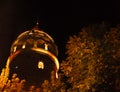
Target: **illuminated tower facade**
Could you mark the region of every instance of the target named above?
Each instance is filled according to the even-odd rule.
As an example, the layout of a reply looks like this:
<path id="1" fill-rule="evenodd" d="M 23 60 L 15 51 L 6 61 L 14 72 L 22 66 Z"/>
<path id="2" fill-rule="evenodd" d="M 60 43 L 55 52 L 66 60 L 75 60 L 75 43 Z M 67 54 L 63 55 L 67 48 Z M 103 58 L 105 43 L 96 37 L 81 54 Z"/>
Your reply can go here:
<path id="1" fill-rule="evenodd" d="M 11 47 L 10 56 L 8 58 L 6 67 L 9 68 L 9 79 L 15 73 L 17 74 L 20 79 L 25 79 L 27 84 L 32 85 L 40 85 L 42 84 L 44 80 L 50 80 L 51 76 L 51 72 L 54 71 L 54 75 L 57 79 L 58 77 L 59 63 L 57 58 L 58 54 L 58 50 L 56 45 L 52 37 L 43 31 L 38 29 L 38 22 L 35 27 L 32 29 L 24 32 L 20 34 L 17 38 L 13 43 Z"/>

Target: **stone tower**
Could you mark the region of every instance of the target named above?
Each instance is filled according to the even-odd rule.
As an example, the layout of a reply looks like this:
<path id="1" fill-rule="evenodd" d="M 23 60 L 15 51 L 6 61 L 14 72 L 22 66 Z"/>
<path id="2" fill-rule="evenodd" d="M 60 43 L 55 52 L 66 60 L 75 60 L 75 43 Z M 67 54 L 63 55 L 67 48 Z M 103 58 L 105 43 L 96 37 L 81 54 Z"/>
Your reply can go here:
<path id="1" fill-rule="evenodd" d="M 13 43 L 11 47 L 10 56 L 8 58 L 6 66 L 9 71 L 9 79 L 15 73 L 17 74 L 20 79 L 25 79 L 27 84 L 30 85 L 40 85 L 42 84 L 44 80 L 50 80 L 52 70 L 53 72 L 54 70 L 54 75 L 57 79 L 58 77 L 59 63 L 57 58 L 58 54 L 58 50 L 56 45 L 53 39 L 50 35 L 43 31 L 38 28 L 39 23 L 37 22 L 33 29 L 25 31 L 26 32 L 21 33 Z"/>

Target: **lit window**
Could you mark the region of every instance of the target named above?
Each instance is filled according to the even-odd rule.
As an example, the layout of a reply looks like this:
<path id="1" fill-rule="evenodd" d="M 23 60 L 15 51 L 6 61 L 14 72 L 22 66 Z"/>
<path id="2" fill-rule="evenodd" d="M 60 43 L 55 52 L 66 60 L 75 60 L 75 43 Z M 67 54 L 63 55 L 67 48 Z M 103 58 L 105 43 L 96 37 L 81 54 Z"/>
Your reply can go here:
<path id="1" fill-rule="evenodd" d="M 26 47 L 25 43 L 22 47 L 22 49 L 25 49 L 25 45 Z"/>
<path id="2" fill-rule="evenodd" d="M 38 68 L 40 69 L 44 69 L 44 63 L 41 61 L 39 61 L 38 64 Z"/>
<path id="3" fill-rule="evenodd" d="M 13 50 L 13 52 L 16 52 L 17 46 L 15 46 Z"/>
<path id="4" fill-rule="evenodd" d="M 48 50 L 48 46 L 49 45 L 45 44 L 45 50 Z"/>

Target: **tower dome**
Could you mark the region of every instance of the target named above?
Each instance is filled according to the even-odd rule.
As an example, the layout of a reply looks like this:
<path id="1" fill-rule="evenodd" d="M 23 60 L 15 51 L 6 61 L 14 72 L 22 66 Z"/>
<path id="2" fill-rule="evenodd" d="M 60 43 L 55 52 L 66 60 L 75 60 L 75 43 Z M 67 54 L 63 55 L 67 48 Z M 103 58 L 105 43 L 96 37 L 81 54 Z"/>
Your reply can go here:
<path id="1" fill-rule="evenodd" d="M 19 78 L 24 79 L 25 79 L 28 84 L 34 85 L 38 85 L 42 83 L 43 83 L 44 80 L 50 80 L 52 70 L 53 72 L 54 70 L 54 75 L 57 79 L 58 77 L 58 73 L 57 75 L 59 68 L 59 63 L 57 58 L 58 54 L 58 50 L 56 45 L 52 37 L 45 32 L 41 30 L 38 29 L 38 22 L 37 24 L 33 29 L 25 31 L 26 32 L 21 33 L 13 43 L 11 47 L 10 56 L 8 58 L 7 62 L 7 66 L 9 69 L 9 75 L 10 79 L 11 77 L 15 72 L 17 74 Z"/>
<path id="2" fill-rule="evenodd" d="M 58 52 L 57 47 L 54 42 L 54 40 L 50 37 L 52 36 L 50 36 L 46 33 L 45 32 L 40 30 L 32 29 L 33 30 L 29 30 L 24 32 L 20 34 L 14 42 L 11 47 L 11 54 L 12 54 L 19 50 L 27 49 L 30 48 L 28 49 L 36 48 L 40 48 L 46 51 L 48 51 L 55 55 L 56 57 L 58 54 Z"/>

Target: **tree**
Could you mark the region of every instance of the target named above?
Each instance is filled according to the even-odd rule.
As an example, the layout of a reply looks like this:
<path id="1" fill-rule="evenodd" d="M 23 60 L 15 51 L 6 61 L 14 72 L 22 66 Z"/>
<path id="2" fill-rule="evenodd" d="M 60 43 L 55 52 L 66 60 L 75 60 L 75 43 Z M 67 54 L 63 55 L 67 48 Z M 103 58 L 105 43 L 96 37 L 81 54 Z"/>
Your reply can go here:
<path id="1" fill-rule="evenodd" d="M 43 84 L 42 83 L 42 88 L 43 92 L 65 92 L 66 91 L 66 87 L 65 84 L 62 79 L 63 78 L 62 74 L 59 74 L 59 78 L 57 80 L 54 75 L 54 71 L 52 71 L 51 74 L 51 81 L 45 80 Z"/>
<path id="2" fill-rule="evenodd" d="M 68 78 L 68 83 L 72 84 L 71 85 L 71 87 L 68 92 L 74 91 L 75 92 L 81 91 L 82 92 L 86 92 L 96 83 L 95 76 L 96 75 L 92 72 L 93 70 L 93 66 L 91 65 L 97 61 L 97 57 L 96 57 L 97 52 L 96 52 L 98 48 L 97 48 L 99 44 L 99 41 L 98 41 L 92 37 L 91 36 L 89 32 L 88 31 L 87 33 L 85 29 L 81 29 L 83 30 L 77 35 L 79 36 L 74 35 L 73 37 L 70 37 L 70 39 L 67 44 L 66 49 L 67 47 L 67 52 L 68 56 L 65 61 L 62 62 L 61 67 L 62 65 L 62 70 Z M 92 90 L 94 90 L 93 88 Z"/>
<path id="3" fill-rule="evenodd" d="M 70 38 L 68 42 L 66 47 L 67 49 L 67 53 L 68 57 L 62 62 L 61 67 L 62 70 L 65 75 L 68 79 L 67 78 L 67 82 L 70 86 L 68 88 L 68 92 L 74 91 L 75 92 L 79 92 L 77 91 L 84 92 L 102 92 L 115 91 L 120 90 L 119 88 L 120 86 L 119 82 L 120 80 L 120 73 L 119 75 L 120 67 L 120 32 L 118 28 L 113 28 L 108 31 L 107 29 L 105 33 L 106 25 L 105 27 L 103 23 L 102 26 L 100 24 L 99 27 L 95 28 L 97 27 L 93 25 L 88 27 L 83 28 L 79 34 L 71 37 Z M 99 31 L 100 32 L 101 29 L 102 33 L 96 33 Z M 99 34 L 100 34 L 102 35 L 100 36 Z"/>
<path id="4" fill-rule="evenodd" d="M 102 61 L 101 61 L 103 66 L 102 66 L 101 70 L 99 67 L 99 72 L 98 74 L 97 72 L 98 76 L 102 76 L 101 78 L 101 82 L 103 79 L 103 83 L 102 81 L 98 86 L 99 91 L 101 88 L 101 90 L 110 91 L 120 91 L 120 72 L 119 74 L 120 70 L 120 32 L 119 25 L 118 27 L 112 28 L 110 28 L 110 31 L 105 34 L 103 39 L 101 40 L 100 53 L 102 56 Z"/>
<path id="5" fill-rule="evenodd" d="M 54 75 L 55 75 L 54 72 L 51 72 L 51 81 L 45 80 L 43 84 L 41 85 L 43 86 L 39 86 L 31 85 L 29 87 L 25 85 L 26 80 L 20 80 L 17 76 L 17 74 L 13 74 L 11 81 L 10 79 L 9 81 L 7 77 L 7 80 L 5 76 L 4 77 L 5 73 L 4 68 L 0 77 L 0 83 L 1 81 L 0 86 L 0 92 L 65 92 L 66 87 L 63 81 L 62 80 L 62 75 L 59 74 L 59 78 L 57 80 Z"/>

